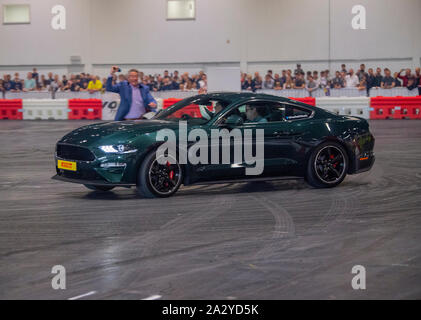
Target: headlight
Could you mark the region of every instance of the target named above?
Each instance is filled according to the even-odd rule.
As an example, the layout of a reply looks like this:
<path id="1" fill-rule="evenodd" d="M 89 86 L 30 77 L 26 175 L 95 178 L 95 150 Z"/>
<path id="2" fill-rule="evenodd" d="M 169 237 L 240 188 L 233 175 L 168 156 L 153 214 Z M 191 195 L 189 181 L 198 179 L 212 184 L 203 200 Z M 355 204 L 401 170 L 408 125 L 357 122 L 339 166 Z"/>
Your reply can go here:
<path id="1" fill-rule="evenodd" d="M 134 149 L 132 146 L 120 144 L 121 145 L 107 145 L 98 147 L 104 152 L 107 153 L 113 153 L 124 154 L 137 152 L 137 149 Z"/>

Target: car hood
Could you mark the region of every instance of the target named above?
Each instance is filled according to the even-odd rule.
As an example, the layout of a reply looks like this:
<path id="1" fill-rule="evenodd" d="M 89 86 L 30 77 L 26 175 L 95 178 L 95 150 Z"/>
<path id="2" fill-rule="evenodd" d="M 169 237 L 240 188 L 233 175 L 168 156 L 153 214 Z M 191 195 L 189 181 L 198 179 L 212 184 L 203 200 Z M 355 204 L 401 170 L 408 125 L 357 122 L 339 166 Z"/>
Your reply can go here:
<path id="1" fill-rule="evenodd" d="M 159 120 L 140 120 L 136 121 L 117 121 L 93 124 L 81 127 L 69 133 L 62 138 L 58 143 L 64 143 L 88 147 L 109 144 L 129 143 L 139 136 L 148 133 L 156 132 L 162 129 L 168 128 L 174 130 L 178 129 L 178 122 Z"/>

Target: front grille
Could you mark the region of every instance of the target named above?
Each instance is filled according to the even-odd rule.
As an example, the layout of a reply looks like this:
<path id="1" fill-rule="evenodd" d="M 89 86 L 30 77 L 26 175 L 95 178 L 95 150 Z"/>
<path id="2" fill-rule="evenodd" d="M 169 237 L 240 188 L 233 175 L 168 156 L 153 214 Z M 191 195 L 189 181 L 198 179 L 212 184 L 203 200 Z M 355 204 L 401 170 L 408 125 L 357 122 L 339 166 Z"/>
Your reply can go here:
<path id="1" fill-rule="evenodd" d="M 70 145 L 62 144 L 57 144 L 57 156 L 63 159 L 72 160 L 87 161 L 91 161 L 95 160 L 95 156 L 94 155 L 89 149 L 82 147 Z"/>

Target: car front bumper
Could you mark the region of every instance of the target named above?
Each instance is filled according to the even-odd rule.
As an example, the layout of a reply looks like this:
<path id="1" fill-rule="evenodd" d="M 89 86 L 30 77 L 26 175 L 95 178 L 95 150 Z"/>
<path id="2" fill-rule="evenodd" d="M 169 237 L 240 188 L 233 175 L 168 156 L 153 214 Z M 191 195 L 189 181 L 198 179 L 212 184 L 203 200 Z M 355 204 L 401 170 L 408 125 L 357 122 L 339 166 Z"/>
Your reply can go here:
<path id="1" fill-rule="evenodd" d="M 62 158 L 55 155 L 55 161 L 56 175 L 52 177 L 53 179 L 68 182 L 84 184 L 115 186 L 131 186 L 136 184 L 136 180 L 138 157 L 137 153 L 123 155 L 117 154 L 96 156 L 94 161 L 84 161 Z M 76 163 L 76 171 L 62 169 L 58 168 L 58 160 L 68 161 Z"/>
<path id="2" fill-rule="evenodd" d="M 80 179 L 68 178 L 62 175 L 56 174 L 50 179 L 66 182 L 73 183 L 90 185 L 103 186 L 112 186 L 131 187 L 135 185 L 136 184 L 126 183 L 113 183 L 103 180 L 88 180 Z"/>

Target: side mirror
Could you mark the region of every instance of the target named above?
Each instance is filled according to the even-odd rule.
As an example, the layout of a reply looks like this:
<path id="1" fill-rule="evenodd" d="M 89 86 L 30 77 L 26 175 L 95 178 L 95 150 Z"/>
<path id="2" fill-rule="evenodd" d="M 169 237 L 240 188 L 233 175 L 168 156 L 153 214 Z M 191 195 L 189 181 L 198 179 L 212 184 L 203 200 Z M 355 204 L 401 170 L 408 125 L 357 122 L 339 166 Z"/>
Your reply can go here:
<path id="1" fill-rule="evenodd" d="M 163 109 L 158 110 L 155 114 L 154 112 L 154 117 L 158 116 L 160 114 L 165 110 Z"/>

